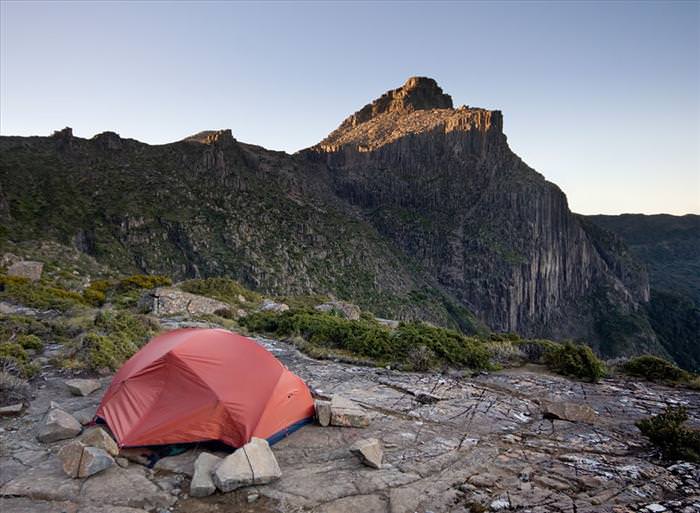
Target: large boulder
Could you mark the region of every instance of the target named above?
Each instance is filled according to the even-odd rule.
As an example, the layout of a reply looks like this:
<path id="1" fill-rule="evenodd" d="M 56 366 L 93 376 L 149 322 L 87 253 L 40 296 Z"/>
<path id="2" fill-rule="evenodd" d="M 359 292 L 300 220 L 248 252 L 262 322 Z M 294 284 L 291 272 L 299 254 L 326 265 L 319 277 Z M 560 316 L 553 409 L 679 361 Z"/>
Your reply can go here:
<path id="1" fill-rule="evenodd" d="M 88 430 L 79 440 L 86 445 L 103 449 L 112 456 L 117 456 L 119 453 L 119 448 L 117 444 L 114 440 L 105 430 L 100 427 L 96 427 L 96 428 Z"/>
<path id="2" fill-rule="evenodd" d="M 269 483 L 281 477 L 281 470 L 266 440 L 253 437 L 250 442 L 232 454 L 226 457 L 216 469 L 213 474 L 213 480 L 217 488 L 223 492 L 228 492 L 245 486 Z"/>
<path id="3" fill-rule="evenodd" d="M 597 414 L 592 408 L 584 404 L 579 404 L 571 402 L 542 400 L 540 402 L 544 418 L 568 421 L 573 422 L 581 422 L 591 424 L 595 422 Z"/>
<path id="4" fill-rule="evenodd" d="M 31 281 L 37 281 L 41 279 L 44 264 L 42 262 L 32 261 L 20 261 L 14 263 L 7 268 L 7 275 L 9 276 L 25 278 Z"/>
<path id="5" fill-rule="evenodd" d="M 190 496 L 195 497 L 203 497 L 213 494 L 216 490 L 216 486 L 213 480 L 212 474 L 216 468 L 220 465 L 223 459 L 209 453 L 201 452 L 195 461 L 194 466 L 194 472 L 190 486 Z"/>
<path id="6" fill-rule="evenodd" d="M 332 301 L 315 306 L 315 310 L 328 313 L 335 312 L 339 314 L 343 317 L 350 320 L 359 320 L 361 312 L 360 308 L 353 304 L 341 301 Z"/>
<path id="7" fill-rule="evenodd" d="M 362 463 L 370 467 L 377 469 L 381 468 L 383 457 L 383 447 L 381 441 L 375 438 L 370 438 L 357 441 L 351 446 L 350 451 L 359 457 Z"/>
<path id="8" fill-rule="evenodd" d="M 72 379 L 70 380 L 66 380 L 65 384 L 70 392 L 74 395 L 79 396 L 86 396 L 99 389 L 101 385 L 99 381 L 94 379 Z"/>
<path id="9" fill-rule="evenodd" d="M 269 299 L 265 299 L 260 307 L 259 311 L 267 312 L 271 312 L 280 313 L 289 310 L 289 306 L 284 303 L 278 303 L 274 301 Z"/>
<path id="10" fill-rule="evenodd" d="M 350 400 L 340 396 L 334 395 L 331 401 L 331 419 L 330 424 L 334 426 L 345 427 L 358 427 L 362 428 L 369 426 L 369 417 L 363 408 L 359 405 Z"/>
<path id="11" fill-rule="evenodd" d="M 75 437 L 81 432 L 82 428 L 81 424 L 72 416 L 59 408 L 53 408 L 48 413 L 43 423 L 40 427 L 37 434 L 37 439 L 42 442 L 48 443 Z"/>
<path id="12" fill-rule="evenodd" d="M 178 314 L 213 314 L 218 311 L 231 309 L 229 305 L 220 301 L 211 298 L 182 291 L 174 287 L 161 287 L 150 291 L 143 295 L 139 302 L 139 307 L 158 316 L 166 316 Z"/>

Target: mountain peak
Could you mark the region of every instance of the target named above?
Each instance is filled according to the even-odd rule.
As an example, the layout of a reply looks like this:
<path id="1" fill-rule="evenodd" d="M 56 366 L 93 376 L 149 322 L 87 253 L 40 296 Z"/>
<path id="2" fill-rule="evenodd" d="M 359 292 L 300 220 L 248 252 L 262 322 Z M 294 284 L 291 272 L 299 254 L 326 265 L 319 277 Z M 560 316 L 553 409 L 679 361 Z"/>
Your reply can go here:
<path id="1" fill-rule="evenodd" d="M 452 98 L 442 90 L 433 78 L 415 76 L 409 78 L 401 87 L 386 92 L 379 98 L 367 105 L 345 120 L 341 126 L 353 127 L 365 122 L 385 112 L 409 113 L 418 110 L 443 109 L 449 109 L 453 108 Z"/>

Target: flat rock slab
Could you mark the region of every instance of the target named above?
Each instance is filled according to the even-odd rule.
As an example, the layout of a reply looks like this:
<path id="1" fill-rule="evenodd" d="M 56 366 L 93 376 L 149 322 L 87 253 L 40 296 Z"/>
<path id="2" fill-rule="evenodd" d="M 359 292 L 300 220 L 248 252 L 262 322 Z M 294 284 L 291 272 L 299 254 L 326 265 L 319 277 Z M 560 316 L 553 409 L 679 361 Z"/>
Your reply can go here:
<path id="1" fill-rule="evenodd" d="M 80 396 L 87 396 L 101 387 L 100 381 L 93 379 L 73 379 L 65 381 L 65 385 L 73 395 Z"/>
<path id="2" fill-rule="evenodd" d="M 194 472 L 190 486 L 190 496 L 195 497 L 203 497 L 213 494 L 216 490 L 216 486 L 213 480 L 212 475 L 213 471 L 220 465 L 223 459 L 209 453 L 201 452 L 194 463 Z"/>
<path id="3" fill-rule="evenodd" d="M 232 454 L 226 457 L 213 473 L 213 480 L 217 488 L 223 492 L 228 492 L 249 485 L 269 483 L 281 477 L 281 470 L 266 440 L 253 437 L 250 442 Z"/>
<path id="4" fill-rule="evenodd" d="M 44 421 L 37 434 L 37 439 L 42 442 L 48 443 L 75 437 L 81 432 L 82 428 L 81 424 L 72 416 L 59 408 L 54 408 L 49 411 Z"/>
<path id="5" fill-rule="evenodd" d="M 41 278 L 44 263 L 35 261 L 20 261 L 14 263 L 7 268 L 7 275 L 9 276 L 25 278 L 31 281 L 37 281 Z"/>
<path id="6" fill-rule="evenodd" d="M 370 438 L 357 441 L 351 446 L 350 451 L 359 457 L 363 464 L 376 469 L 380 469 L 382 464 L 383 456 L 383 446 L 381 441 L 376 438 Z"/>
<path id="7" fill-rule="evenodd" d="M 8 406 L 0 407 L 0 416 L 12 416 L 17 415 L 22 412 L 23 408 L 23 403 L 16 403 Z"/>
<path id="8" fill-rule="evenodd" d="M 563 420 L 573 422 L 580 422 L 592 424 L 596 421 L 596 413 L 592 408 L 584 404 L 560 401 L 554 401 L 542 400 L 540 404 L 545 418 Z"/>
<path id="9" fill-rule="evenodd" d="M 338 395 L 334 395 L 330 403 L 331 413 L 331 419 L 330 424 L 334 426 L 345 427 L 358 427 L 363 428 L 369 426 L 369 417 L 362 407 L 350 400 Z"/>

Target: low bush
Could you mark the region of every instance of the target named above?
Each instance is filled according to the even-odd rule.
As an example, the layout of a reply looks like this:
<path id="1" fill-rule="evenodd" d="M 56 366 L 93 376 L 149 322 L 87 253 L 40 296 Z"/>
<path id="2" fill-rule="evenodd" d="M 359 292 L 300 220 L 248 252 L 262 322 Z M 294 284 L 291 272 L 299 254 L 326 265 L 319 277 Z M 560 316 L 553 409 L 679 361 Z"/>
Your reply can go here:
<path id="1" fill-rule="evenodd" d="M 54 309 L 64 311 L 84 305 L 83 297 L 79 293 L 43 284 L 40 282 L 32 282 L 25 278 L 15 277 L 11 277 L 2 275 L 0 278 L 0 299 L 5 299 L 30 307 L 41 309 Z"/>
<path id="2" fill-rule="evenodd" d="M 37 366 L 31 363 L 27 351 L 19 343 L 13 342 L 4 342 L 0 344 L 0 365 L 4 371 L 25 378 L 31 378 L 38 370 Z"/>
<path id="3" fill-rule="evenodd" d="M 689 374 L 670 362 L 659 357 L 651 355 L 644 355 L 638 357 L 632 358 L 621 366 L 621 370 L 626 374 L 631 376 L 643 378 L 650 381 L 657 382 L 674 382 L 687 379 Z"/>
<path id="4" fill-rule="evenodd" d="M 547 352 L 555 350 L 560 345 L 552 341 L 541 339 L 535 339 L 531 340 L 526 340 L 514 341 L 513 344 L 515 345 L 526 360 L 532 363 L 544 363 L 544 357 Z"/>
<path id="5" fill-rule="evenodd" d="M 257 303 L 263 298 L 258 294 L 249 290 L 236 281 L 229 278 L 221 277 L 213 277 L 215 278 L 198 279 L 194 279 L 183 282 L 178 286 L 184 291 L 209 297 L 234 305 L 244 305 L 248 302 Z M 245 301 L 241 302 L 238 297 L 241 296 Z"/>
<path id="6" fill-rule="evenodd" d="M 26 380 L 20 377 L 11 371 L 10 366 L 6 365 L 0 365 L 0 406 L 26 401 L 30 398 L 31 393 L 29 385 Z"/>
<path id="7" fill-rule="evenodd" d="M 100 313 L 95 317 L 94 326 L 84 337 L 82 342 L 83 350 L 79 355 L 86 360 L 87 366 L 94 370 L 105 368 L 115 370 L 141 347 L 156 333 L 157 327 L 151 320 L 144 316 L 135 315 L 122 311 L 105 311 Z"/>
<path id="8" fill-rule="evenodd" d="M 425 370 L 435 365 L 449 365 L 479 369 L 489 367 L 489 355 L 483 343 L 454 331 L 418 323 L 403 323 L 394 331 L 375 322 L 362 319 L 353 321 L 340 317 L 311 310 L 291 310 L 278 314 L 259 311 L 239 320 L 238 322 L 252 332 L 262 332 L 284 337 L 300 336 L 311 345 L 344 352 L 371 359 L 380 364 L 391 363 L 410 370 Z"/>
<path id="9" fill-rule="evenodd" d="M 501 366 L 515 366 L 520 364 L 528 358 L 526 356 L 519 346 L 509 341 L 491 341 L 486 343 L 486 347 L 492 362 Z"/>
<path id="10" fill-rule="evenodd" d="M 556 344 L 544 351 L 544 363 L 553 371 L 566 376 L 571 376 L 590 381 L 595 382 L 605 376 L 606 372 L 605 366 L 601 360 L 596 357 L 591 348 L 585 345 L 568 342 L 562 344 Z"/>
<path id="11" fill-rule="evenodd" d="M 121 291 L 124 291 L 136 289 L 150 289 L 162 286 L 167 286 L 172 285 L 172 281 L 169 277 L 160 275 L 133 275 L 119 280 L 116 288 Z"/>
<path id="12" fill-rule="evenodd" d="M 687 409 L 681 405 L 677 407 L 668 407 L 661 414 L 636 422 L 637 426 L 644 435 L 648 437 L 651 442 L 660 449 L 665 459 L 672 460 L 681 459 L 700 463 L 700 431 L 683 426 L 688 419 Z"/>
<path id="13" fill-rule="evenodd" d="M 40 351 L 43 349 L 44 345 L 42 341 L 38 336 L 31 334 L 25 334 L 17 337 L 16 341 L 23 349 L 27 349 L 36 351 Z"/>
<path id="14" fill-rule="evenodd" d="M 105 292 L 89 287 L 82 292 L 83 300 L 88 304 L 98 307 L 103 305 L 106 300 L 106 296 Z"/>

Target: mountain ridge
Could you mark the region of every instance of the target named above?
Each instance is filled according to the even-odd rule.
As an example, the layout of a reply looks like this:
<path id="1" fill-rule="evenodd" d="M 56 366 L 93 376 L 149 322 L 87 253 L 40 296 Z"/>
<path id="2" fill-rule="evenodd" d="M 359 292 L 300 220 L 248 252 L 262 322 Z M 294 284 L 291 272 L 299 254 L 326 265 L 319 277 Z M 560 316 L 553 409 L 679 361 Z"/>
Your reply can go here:
<path id="1" fill-rule="evenodd" d="M 117 267 L 165 273 L 181 277 L 228 275 L 264 292 L 331 293 L 395 318 L 420 318 L 470 331 L 484 323 L 495 331 L 518 331 L 524 335 L 586 340 L 604 355 L 655 352 L 667 356 L 642 310 L 649 297 L 647 272 L 613 235 L 586 225 L 570 211 L 563 191 L 529 167 L 508 148 L 501 111 L 452 106 L 452 101 L 432 79 L 413 77 L 400 88 L 389 91 L 347 118 L 319 144 L 291 155 L 236 141 L 230 130 L 204 131 L 169 144 L 152 146 L 107 132 L 84 140 L 65 130 L 46 138 L 0 137 L 0 215 L 7 227 L 3 236 L 9 240 L 48 237 L 71 243 Z M 611 311 L 629 328 L 623 331 L 600 327 Z"/>

